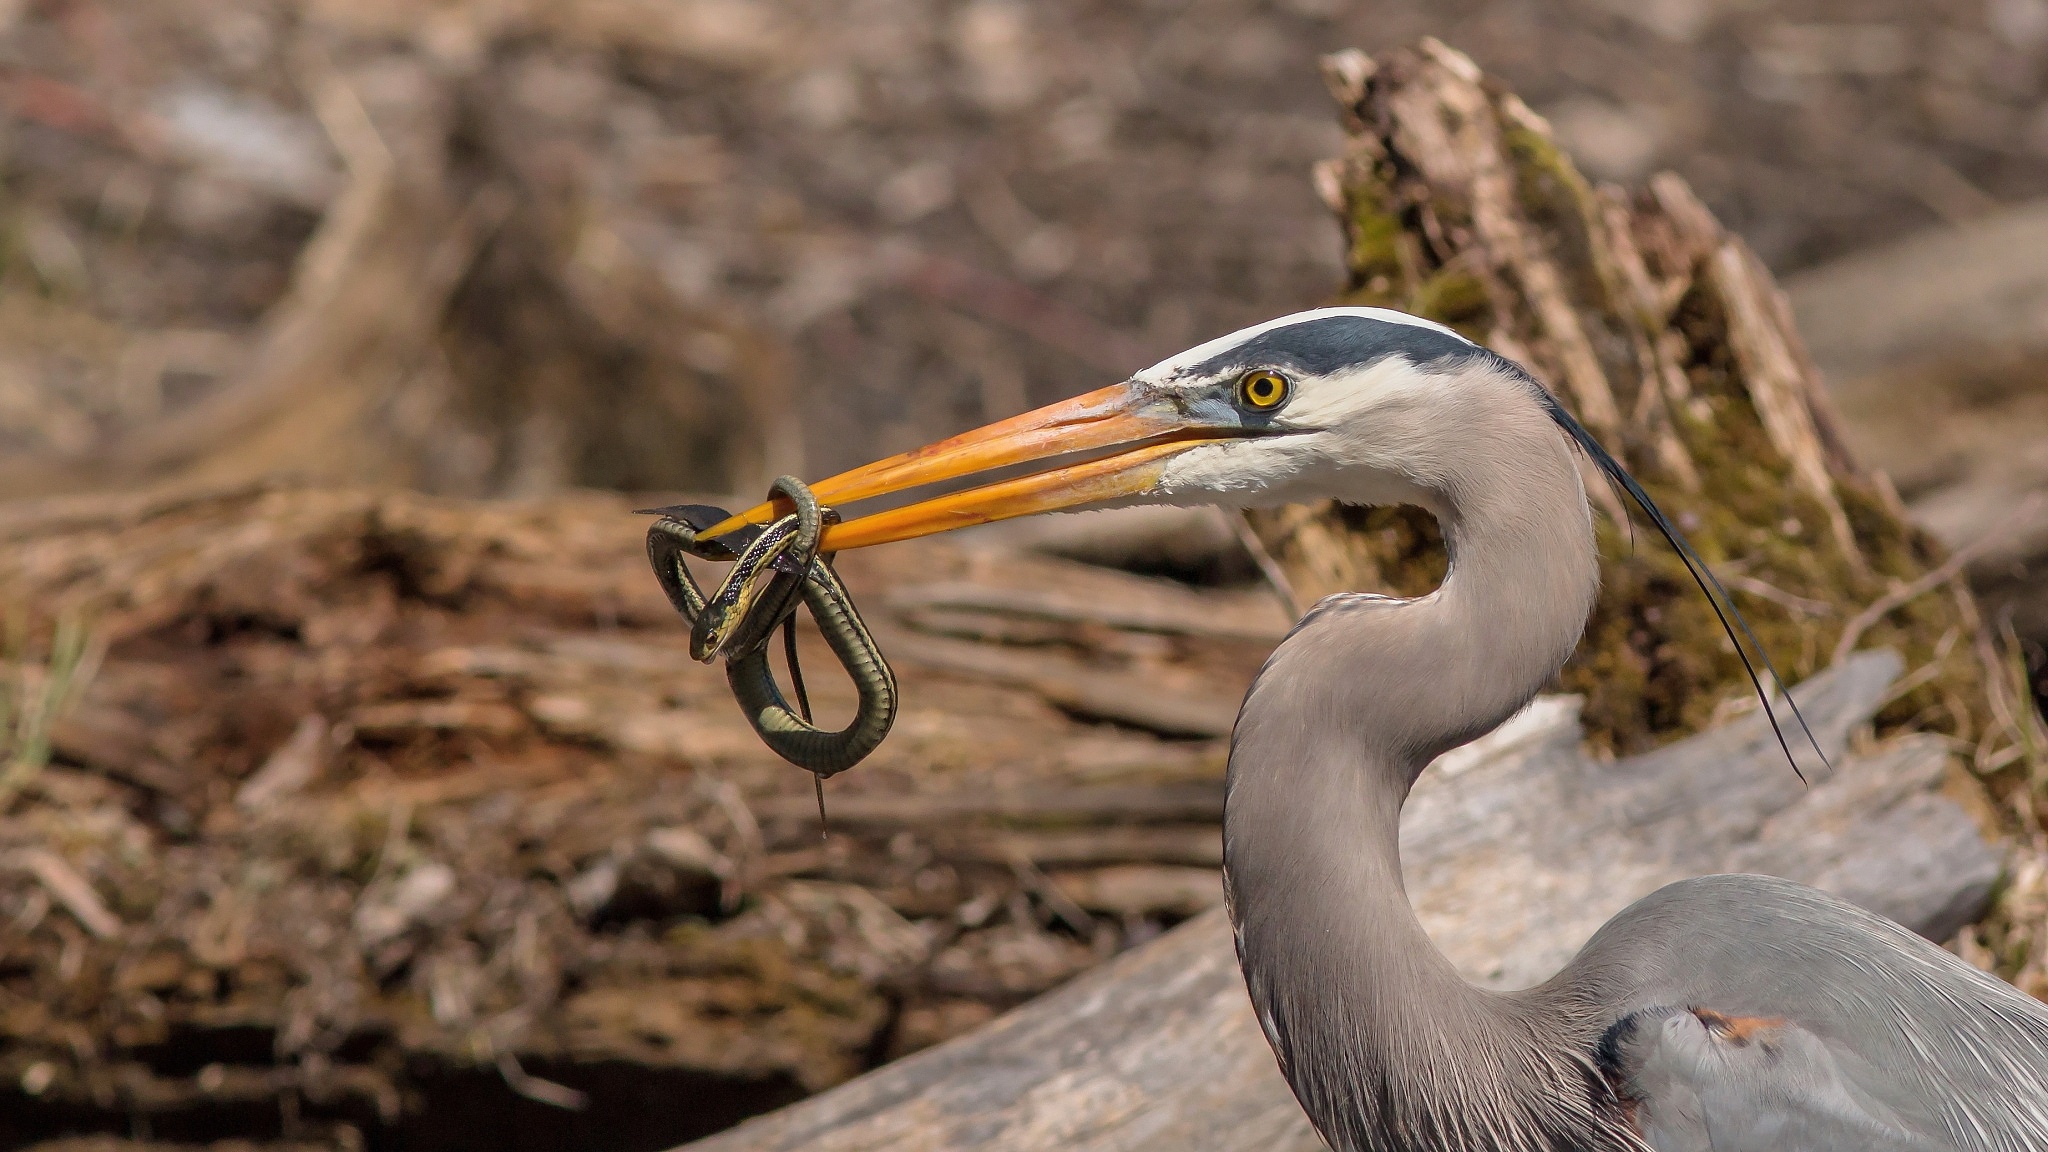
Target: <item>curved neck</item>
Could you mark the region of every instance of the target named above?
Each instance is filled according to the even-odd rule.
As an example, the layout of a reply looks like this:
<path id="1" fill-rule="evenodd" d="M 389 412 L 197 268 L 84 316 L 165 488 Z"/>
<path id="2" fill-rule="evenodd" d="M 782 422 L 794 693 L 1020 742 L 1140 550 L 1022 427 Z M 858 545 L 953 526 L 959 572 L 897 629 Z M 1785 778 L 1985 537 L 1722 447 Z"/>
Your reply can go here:
<path id="1" fill-rule="evenodd" d="M 1225 817 L 1225 868 L 1240 956 L 1256 1009 L 1298 1097 L 1337 1152 L 1388 1147 L 1522 1149 L 1606 1146 L 1593 1131 L 1585 1066 L 1555 1020 L 1539 1028 L 1529 997 L 1500 997 L 1468 987 L 1428 939 L 1404 895 L 1398 851 L 1399 814 L 1411 784 L 1433 757 L 1494 728 L 1522 707 L 1552 678 L 1582 633 L 1598 582 L 1589 511 L 1570 448 L 1531 394 L 1519 388 L 1459 421 L 1462 452 L 1440 454 L 1434 472 L 1408 475 L 1444 525 L 1451 571 L 1438 591 L 1413 601 L 1342 594 L 1321 602 L 1271 658 L 1246 699 L 1233 740 Z"/>

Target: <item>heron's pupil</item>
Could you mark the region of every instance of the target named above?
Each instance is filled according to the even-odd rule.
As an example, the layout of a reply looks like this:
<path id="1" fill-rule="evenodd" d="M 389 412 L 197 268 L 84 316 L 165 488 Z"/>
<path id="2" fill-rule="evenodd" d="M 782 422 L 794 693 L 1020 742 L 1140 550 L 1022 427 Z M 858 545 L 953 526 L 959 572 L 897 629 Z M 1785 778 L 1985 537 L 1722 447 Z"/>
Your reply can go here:
<path id="1" fill-rule="evenodd" d="M 1269 371 L 1260 371 L 1248 374 L 1242 379 L 1240 395 L 1247 406 L 1262 409 L 1269 409 L 1277 406 L 1285 399 L 1286 381 L 1276 374 Z"/>

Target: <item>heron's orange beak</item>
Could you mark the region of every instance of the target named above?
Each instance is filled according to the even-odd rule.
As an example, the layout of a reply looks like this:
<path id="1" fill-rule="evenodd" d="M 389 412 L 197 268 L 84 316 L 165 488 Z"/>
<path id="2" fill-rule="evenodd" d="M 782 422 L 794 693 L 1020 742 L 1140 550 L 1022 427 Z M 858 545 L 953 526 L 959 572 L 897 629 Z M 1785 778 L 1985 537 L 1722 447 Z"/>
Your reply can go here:
<path id="1" fill-rule="evenodd" d="M 903 540 L 988 522 L 1104 501 L 1150 491 L 1171 457 L 1194 446 L 1243 435 L 1235 429 L 1196 426 L 1169 404 L 1147 396 L 1131 385 L 1114 385 L 842 473 L 811 486 L 820 503 L 833 507 L 1010 466 L 1106 449 L 1107 454 L 979 486 L 826 527 L 820 550 L 838 551 Z M 786 500 L 761 504 L 705 530 L 699 536 L 712 539 L 748 524 L 764 524 L 789 511 Z"/>

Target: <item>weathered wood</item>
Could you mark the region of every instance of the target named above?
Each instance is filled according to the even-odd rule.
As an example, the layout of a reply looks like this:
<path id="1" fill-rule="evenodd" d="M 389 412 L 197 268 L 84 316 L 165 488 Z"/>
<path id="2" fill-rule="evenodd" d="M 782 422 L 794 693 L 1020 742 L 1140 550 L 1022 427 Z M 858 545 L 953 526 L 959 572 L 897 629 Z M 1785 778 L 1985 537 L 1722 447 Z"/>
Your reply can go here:
<path id="1" fill-rule="evenodd" d="M 1235 525 L 1221 509 L 1137 506 L 1004 521 L 965 530 L 959 538 L 970 547 L 1022 549 L 1123 569 L 1205 575 L 1214 578 L 1244 578 L 1256 575 L 1240 553 Z"/>
<path id="2" fill-rule="evenodd" d="M 1788 300 L 1759 260 L 1670 172 L 1631 190 L 1585 180 L 1541 118 L 1459 53 L 1431 40 L 1377 60 L 1346 52 L 1326 61 L 1332 90 L 1349 114 L 1347 150 L 1318 170 L 1317 185 L 1348 231 L 1346 303 L 1396 307 L 1438 320 L 1531 367 L 1628 467 L 1714 570 L 1779 671 L 1797 680 L 1860 646 L 1899 650 L 1913 670 L 1875 720 L 1879 733 L 1930 732 L 1966 742 L 1973 752 L 1950 783 L 1991 823 L 2038 837 L 2048 735 L 2033 714 L 2020 654 L 1997 643 L 2008 610 L 2020 638 L 2048 638 L 2048 598 L 2038 591 L 2048 515 L 2010 516 L 2023 493 L 2045 483 L 2034 429 L 2044 415 L 2037 301 L 2047 283 L 2029 244 L 2047 225 L 2039 208 L 2020 210 L 1845 264 L 1800 286 L 1818 350 L 1809 355 Z M 1686 566 L 1646 528 L 1630 528 L 1618 494 L 1589 474 L 1602 562 L 1602 594 L 1560 686 L 1585 695 L 1587 736 L 1602 748 L 1631 753 L 1704 728 L 1751 693 L 1748 672 Z M 1320 506 L 1254 513 L 1248 521 L 1304 599 L 1345 588 L 1420 595 L 1442 576 L 1445 558 L 1434 522 L 1418 510 Z M 2047 981 L 2024 907 L 1985 928 L 1999 970 Z M 1815 357 L 1853 377 L 1840 393 L 1875 461 L 1903 465 L 1912 515 L 1885 476 L 1859 465 Z M 1981 548 L 1969 574 L 1992 608 L 1984 612 L 1942 552 Z M 1923 386 L 1930 357 L 1946 356 L 1955 395 Z"/>
<path id="3" fill-rule="evenodd" d="M 1013 825 L 1146 824 L 1185 822 L 1220 823 L 1224 798 L 1220 780 L 1142 787 L 1117 786 L 966 793 L 858 796 L 834 801 L 831 817 L 834 826 L 914 827 L 963 820 L 993 820 Z M 801 798 L 768 800 L 755 806 L 762 818 L 807 818 L 815 811 Z"/>
<path id="4" fill-rule="evenodd" d="M 885 602 L 915 622 L 925 612 L 981 613 L 1173 635 L 1197 635 L 1272 645 L 1285 635 L 1293 622 L 1271 596 L 1200 593 L 1154 581 L 1141 583 L 1133 578 L 1133 596 L 1110 600 L 1062 589 L 1002 589 L 971 581 L 927 583 L 892 591 Z"/>
<path id="5" fill-rule="evenodd" d="M 58 620 L 85 619 L 107 653 L 78 704 L 52 731 L 53 762 L 0 787 L 0 1083 L 38 1086 L 17 1112 L 37 1125 L 100 1112 L 167 1127 L 225 1097 L 298 1110 L 315 1134 L 342 1108 L 376 1140 L 398 1140 L 435 1089 L 416 1069 L 448 1069 L 507 1101 L 552 1091 L 536 1075 L 589 1092 L 588 1120 L 638 1106 L 651 1079 L 679 1078 L 668 1104 L 678 1140 L 853 1077 L 881 1059 L 957 1035 L 1209 905 L 1216 887 L 1223 751 L 1218 743 L 1075 719 L 1047 697 L 1102 711 L 1117 698 L 1181 727 L 1223 730 L 1264 650 L 1256 643 L 1051 620 L 1059 635 L 1037 651 L 927 635 L 893 621 L 882 594 L 927 582 L 985 602 L 1087 592 L 1129 609 L 1165 594 L 1156 583 L 1047 558 L 922 541 L 845 556 L 840 567 L 896 659 L 907 705 L 889 742 L 863 770 L 828 786 L 833 835 L 821 841 L 811 780 L 767 752 L 737 710 L 720 670 L 688 659 L 685 630 L 645 568 L 644 525 L 626 498 L 588 494 L 513 505 L 283 485 L 0 503 L 0 606 L 25 610 L 26 637 L 0 636 L 0 686 L 45 676 Z M 812 698 L 827 718 L 850 711 L 853 692 L 809 631 L 802 633 Z M 208 1054 L 253 1036 L 274 1060 L 223 1086 Z M 1252 598 L 1186 590 L 1196 610 Z"/>
<path id="6" fill-rule="evenodd" d="M 1997 913 L 1963 940 L 1966 955 L 2001 970 L 2034 995 L 2048 995 L 2048 839 L 2038 834 L 2048 730 L 2035 706 L 2048 703 L 2048 671 L 2038 656 L 2048 644 L 2048 500 L 2048 435 L 2048 202 L 2037 201 L 1856 254 L 1789 278 L 1786 289 L 1841 415 L 1842 433 L 1860 457 L 1888 473 L 1912 521 L 1954 551 L 1948 564 L 1963 562 L 1983 618 L 2005 636 L 2007 653 L 1996 653 L 1991 636 L 1980 633 L 1975 644 L 1986 663 L 2002 664 L 2013 691 L 1992 696 L 1991 731 L 2016 730 L 2023 735 L 1980 742 L 1974 765 L 2004 787 L 2010 810 L 2034 843 L 2016 861 Z M 1897 589 L 1850 621 L 1851 631 L 1880 605 L 1943 597 L 1915 580 Z M 2010 648 L 2033 652 L 2032 667 Z"/>
<path id="7" fill-rule="evenodd" d="M 1235 696 L 1189 694 L 1144 676 L 1096 669 L 1075 658 L 1048 653 L 1024 652 L 944 638 L 903 635 L 884 628 L 876 633 L 894 659 L 928 668 L 1028 688 L 1063 710 L 1085 718 L 1111 721 L 1170 736 L 1195 737 L 1227 737 L 1234 723 L 1238 700 Z"/>
<path id="8" fill-rule="evenodd" d="M 1807 754 L 1800 757 L 1810 790 L 1790 771 L 1760 715 L 1632 759 L 1602 763 L 1580 752 L 1575 718 L 1532 733 L 1513 752 L 1417 789 L 1403 820 L 1403 840 L 1411 893 L 1431 934 L 1462 966 L 1486 958 L 1466 975 L 1497 987 L 1528 986 L 1556 971 L 1594 930 L 1634 898 L 1683 875 L 1722 871 L 1761 871 L 1810 882 L 1832 875 L 1837 894 L 1903 919 L 1928 935 L 1946 939 L 1969 918 L 1954 918 L 1953 900 L 1980 909 L 1996 876 L 1996 860 L 1959 808 L 1914 829 L 1916 838 L 1897 843 L 1867 827 L 1841 825 L 1834 836 L 1809 836 L 1822 817 L 1850 806 L 1874 820 L 1891 812 L 1899 787 L 1918 792 L 1938 785 L 1949 756 L 1938 739 L 1911 736 L 1832 771 Z M 1823 690 L 1800 699 L 1825 751 L 1840 762 L 1850 728 L 1869 717 L 1900 669 L 1895 655 L 1883 653 L 1856 658 L 1828 677 Z M 1949 869 L 1939 899 L 1913 898 L 1887 886 L 1894 872 L 1865 877 L 1867 861 L 1895 857 L 1908 871 L 1932 865 Z"/>
<path id="9" fill-rule="evenodd" d="M 1220 873 L 1213 869 L 1148 865 L 1128 865 L 1052 874 L 1049 878 L 1080 909 L 1124 917 L 1139 917 L 1164 911 L 1189 918 L 1225 902 Z"/>

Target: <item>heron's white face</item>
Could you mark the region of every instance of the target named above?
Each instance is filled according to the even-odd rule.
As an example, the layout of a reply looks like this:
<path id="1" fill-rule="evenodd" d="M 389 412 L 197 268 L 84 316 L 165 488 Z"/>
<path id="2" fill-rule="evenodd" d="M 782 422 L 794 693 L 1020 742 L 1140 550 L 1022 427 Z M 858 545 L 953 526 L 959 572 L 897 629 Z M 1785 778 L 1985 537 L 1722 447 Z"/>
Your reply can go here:
<path id="1" fill-rule="evenodd" d="M 1383 309 L 1339 308 L 1294 314 L 1203 344 L 1137 373 L 1128 381 L 832 477 L 812 486 L 820 501 L 834 506 L 1020 463 L 1042 464 L 1040 471 L 834 525 L 823 539 L 826 549 L 843 550 L 1037 512 L 1131 503 L 1249 505 L 1333 498 L 1363 504 L 1430 502 L 1417 474 L 1436 447 L 1451 374 L 1474 364 L 1499 365 L 1497 357 L 1441 325 Z M 766 503 L 704 533 L 707 537 L 772 518 L 777 512 Z"/>
<path id="2" fill-rule="evenodd" d="M 1238 427 L 1244 436 L 1194 446 L 1167 461 L 1148 501 L 1246 506 L 1335 498 L 1356 504 L 1430 503 L 1429 494 L 1415 482 L 1414 465 L 1441 436 L 1441 414 L 1457 384 L 1451 377 L 1474 360 L 1494 361 L 1493 355 L 1441 325 L 1382 309 L 1323 309 L 1281 318 L 1190 350 L 1134 376 L 1133 386 L 1153 389 L 1204 425 Z"/>

